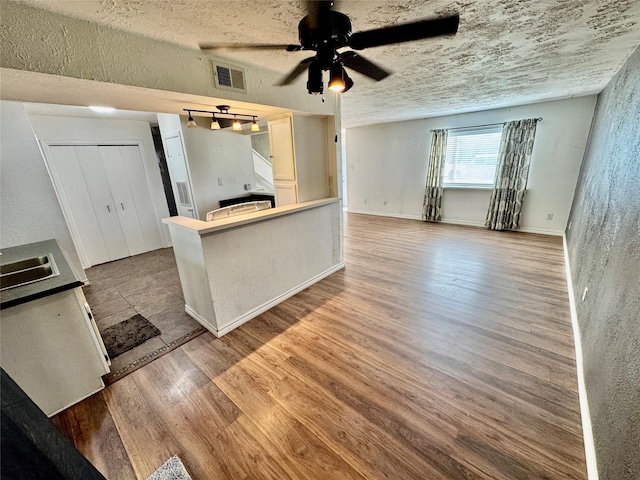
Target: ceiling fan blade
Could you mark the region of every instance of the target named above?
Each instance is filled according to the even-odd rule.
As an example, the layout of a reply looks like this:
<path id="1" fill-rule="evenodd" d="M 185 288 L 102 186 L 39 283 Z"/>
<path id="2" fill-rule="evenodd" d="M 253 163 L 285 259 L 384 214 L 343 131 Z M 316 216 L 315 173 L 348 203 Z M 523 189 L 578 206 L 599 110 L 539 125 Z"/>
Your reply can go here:
<path id="1" fill-rule="evenodd" d="M 306 70 L 309 63 L 315 59 L 315 57 L 310 57 L 303 60 L 285 77 L 275 85 L 279 86 L 283 86 L 287 85 L 291 83 L 296 79 Z"/>
<path id="2" fill-rule="evenodd" d="M 357 53 L 352 51 L 347 51 L 338 55 L 337 60 L 339 62 L 344 66 L 352 69 L 364 75 L 377 81 L 379 81 L 389 76 L 391 72 L 388 71 L 368 60 Z"/>
<path id="3" fill-rule="evenodd" d="M 354 33 L 349 42 L 349 46 L 356 50 L 372 47 L 399 43 L 444 35 L 456 34 L 459 23 L 459 14 L 450 16 L 434 19 L 427 19 L 419 21 Z"/>
<path id="4" fill-rule="evenodd" d="M 236 43 L 232 44 L 214 43 L 200 43 L 199 46 L 201 50 L 215 50 L 224 49 L 247 50 L 276 50 L 297 51 L 305 49 L 301 45 L 285 44 L 240 44 Z"/>

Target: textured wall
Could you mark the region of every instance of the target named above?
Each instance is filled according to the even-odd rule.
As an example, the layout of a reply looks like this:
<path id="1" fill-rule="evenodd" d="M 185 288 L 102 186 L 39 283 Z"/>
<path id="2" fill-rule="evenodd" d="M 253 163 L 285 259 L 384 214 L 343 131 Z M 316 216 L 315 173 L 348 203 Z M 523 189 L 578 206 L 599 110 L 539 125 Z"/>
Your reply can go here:
<path id="1" fill-rule="evenodd" d="M 1 118 L 0 163 L 0 227 L 1 248 L 55 238 L 63 249 L 80 278 L 86 278 L 83 270 L 41 153 L 28 116 L 22 103 L 2 101 L 0 109 Z"/>
<path id="2" fill-rule="evenodd" d="M 584 358 L 585 381 L 591 416 L 600 479 L 630 480 L 640 478 L 640 83 L 640 49 L 637 50 L 599 96 L 588 149 L 584 161 L 572 209 L 567 237 L 569 256 Z M 585 287 L 589 289 L 584 302 L 582 298 Z"/>

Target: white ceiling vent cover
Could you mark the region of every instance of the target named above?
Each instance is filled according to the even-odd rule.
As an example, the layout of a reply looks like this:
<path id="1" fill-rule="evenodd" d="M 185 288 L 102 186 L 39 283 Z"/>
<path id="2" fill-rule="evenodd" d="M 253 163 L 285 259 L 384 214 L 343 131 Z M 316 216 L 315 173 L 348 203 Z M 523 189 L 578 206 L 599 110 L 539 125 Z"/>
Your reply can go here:
<path id="1" fill-rule="evenodd" d="M 214 74 L 216 86 L 218 89 L 229 90 L 239 92 L 246 93 L 245 76 L 244 69 L 238 67 L 214 63 Z"/>

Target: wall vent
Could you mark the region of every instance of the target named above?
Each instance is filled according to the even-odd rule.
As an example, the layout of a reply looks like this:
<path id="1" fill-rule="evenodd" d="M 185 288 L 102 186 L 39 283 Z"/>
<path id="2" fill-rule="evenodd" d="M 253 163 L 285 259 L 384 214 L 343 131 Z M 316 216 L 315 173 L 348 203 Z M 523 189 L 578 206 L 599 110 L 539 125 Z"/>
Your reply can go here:
<path id="1" fill-rule="evenodd" d="M 218 64 L 214 64 L 214 74 L 216 87 L 220 89 L 246 93 L 245 76 L 244 69 L 238 67 Z"/>
<path id="2" fill-rule="evenodd" d="M 185 206 L 189 206 L 190 204 L 189 196 L 188 191 L 187 182 L 176 182 L 176 186 L 178 191 L 178 195 L 180 204 Z"/>

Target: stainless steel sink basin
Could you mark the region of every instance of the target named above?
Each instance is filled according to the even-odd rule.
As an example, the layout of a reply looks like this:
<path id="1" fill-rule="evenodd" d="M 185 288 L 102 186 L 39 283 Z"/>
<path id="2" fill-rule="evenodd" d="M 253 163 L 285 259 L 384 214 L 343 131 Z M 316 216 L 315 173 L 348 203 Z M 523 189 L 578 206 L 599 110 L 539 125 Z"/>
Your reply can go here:
<path id="1" fill-rule="evenodd" d="M 21 260 L 16 262 L 0 265 L 0 290 L 4 290 L 25 285 L 57 276 L 59 272 L 51 254 L 47 254 Z"/>
<path id="2" fill-rule="evenodd" d="M 45 255 L 35 257 L 26 259 L 19 261 L 6 264 L 0 265 L 0 274 L 4 275 L 10 273 L 35 267 L 43 265 L 49 263 L 49 257 Z"/>

